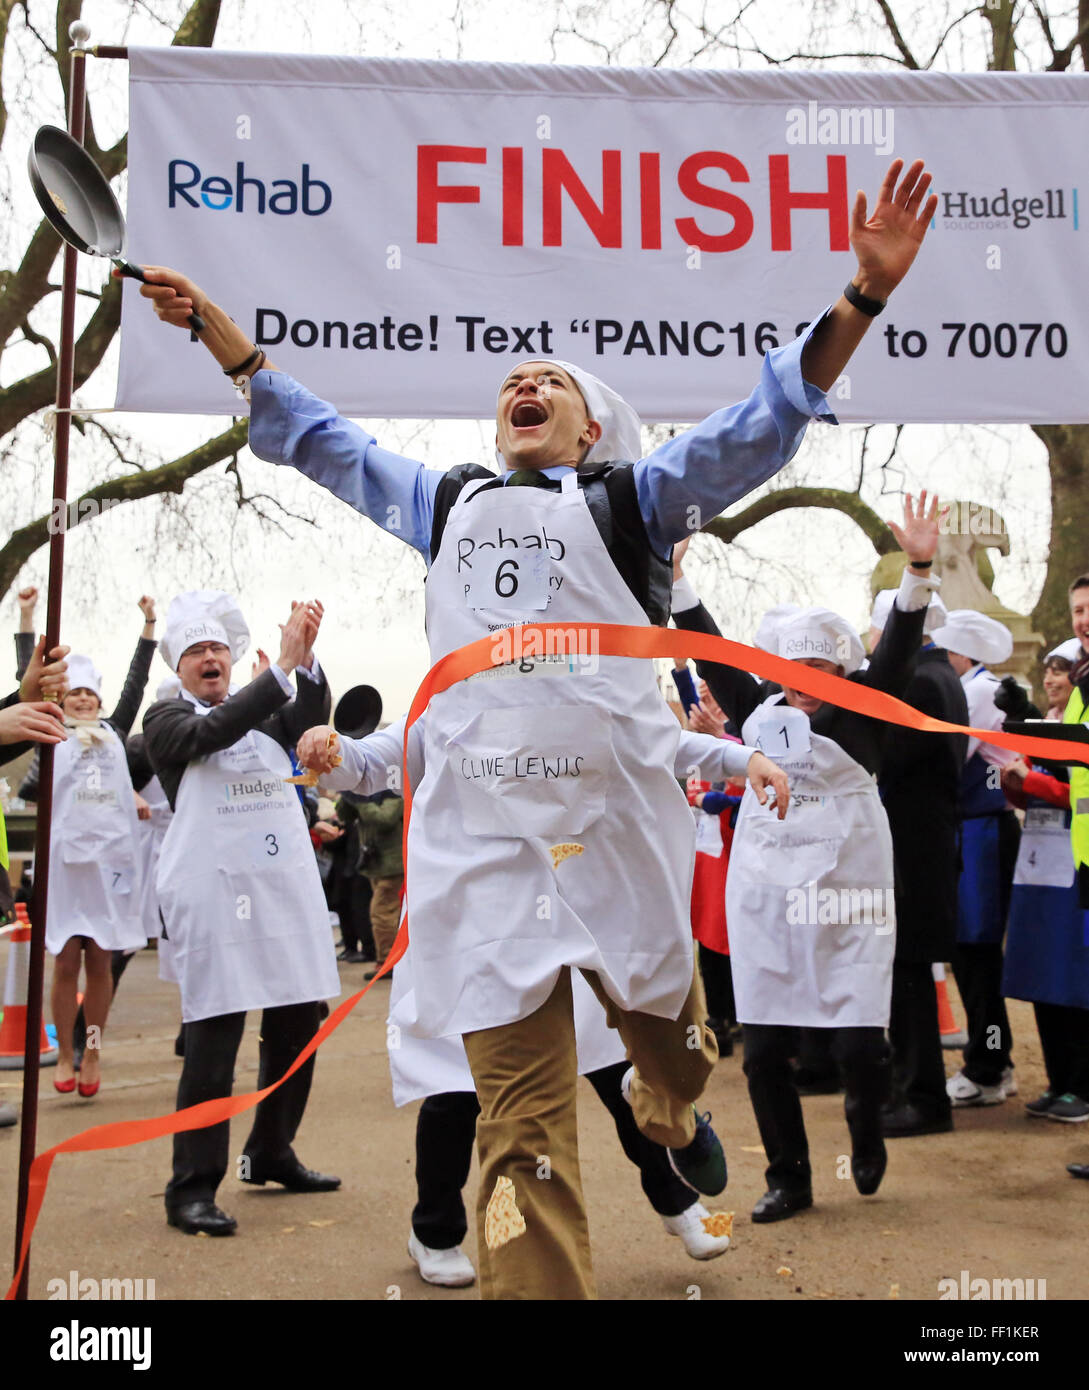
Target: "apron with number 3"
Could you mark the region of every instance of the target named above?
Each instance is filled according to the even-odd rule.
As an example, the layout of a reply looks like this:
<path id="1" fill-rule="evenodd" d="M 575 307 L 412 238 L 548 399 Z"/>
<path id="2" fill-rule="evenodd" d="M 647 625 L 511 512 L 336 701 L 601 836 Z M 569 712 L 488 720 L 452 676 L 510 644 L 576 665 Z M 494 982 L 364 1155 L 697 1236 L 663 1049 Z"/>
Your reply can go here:
<path id="1" fill-rule="evenodd" d="M 73 733 L 54 750 L 54 796 L 51 841 L 46 946 L 55 955 L 73 935 L 90 937 L 104 950 L 133 951 L 147 942 L 140 911 L 141 885 L 136 849 L 138 829 L 134 798 L 123 745 L 113 730 L 103 724 L 101 740 L 85 748 Z"/>
<path id="2" fill-rule="evenodd" d="M 789 774 L 792 801 L 785 820 L 779 821 L 773 808 L 761 806 L 749 786 L 744 794 L 734 837 L 726 893 L 737 1016 L 741 1023 L 807 1026 L 887 1026 L 895 944 L 892 843 L 886 815 L 872 777 L 833 740 L 811 733 L 808 717 L 775 694 L 758 707 L 744 724 L 743 742 L 760 747 Z"/>
<path id="3" fill-rule="evenodd" d="M 467 1032 L 517 1021 L 544 1004 L 564 966 L 597 970 L 609 995 L 623 1008 L 676 1018 L 691 986 L 693 966 L 689 908 L 694 850 L 693 817 L 672 771 L 680 729 L 661 696 L 650 660 L 597 657 L 590 651 L 501 666 L 461 682 L 433 699 L 426 714 L 425 773 L 414 793 L 406 878 L 415 985 L 414 1031 L 425 1037 Z M 526 623 L 603 622 L 647 626 L 646 616 L 613 565 L 571 470 L 558 493 L 534 488 L 465 488 L 449 514 L 440 549 L 426 583 L 427 625 L 432 661 L 474 640 Z"/>
<path id="4" fill-rule="evenodd" d="M 292 773 L 289 757 L 273 739 L 255 730 L 228 748 L 191 762 L 182 777 L 172 820 L 162 843 L 156 885 L 186 1022 L 253 1009 L 307 1002 L 338 996 L 340 988 L 328 915 L 313 849 L 294 787 L 282 781 Z"/>

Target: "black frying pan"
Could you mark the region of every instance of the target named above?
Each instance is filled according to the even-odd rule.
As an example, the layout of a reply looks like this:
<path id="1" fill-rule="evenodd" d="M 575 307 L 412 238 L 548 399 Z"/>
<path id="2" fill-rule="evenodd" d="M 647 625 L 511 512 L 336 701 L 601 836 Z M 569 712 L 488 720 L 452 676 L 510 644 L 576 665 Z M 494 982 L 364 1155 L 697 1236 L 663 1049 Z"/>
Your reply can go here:
<path id="1" fill-rule="evenodd" d="M 28 170 L 33 190 L 44 214 L 65 241 L 79 251 L 109 259 L 124 275 L 146 283 L 146 277 L 141 267 L 124 259 L 125 223 L 121 209 L 107 180 L 88 152 L 63 129 L 45 124 L 36 132 L 28 157 Z M 206 324 L 197 314 L 191 314 L 187 322 L 194 332 L 201 332 Z"/>
<path id="2" fill-rule="evenodd" d="M 351 738 L 363 738 L 377 729 L 382 713 L 382 700 L 377 690 L 368 685 L 360 685 L 347 690 L 336 706 L 333 722 L 337 732 Z"/>

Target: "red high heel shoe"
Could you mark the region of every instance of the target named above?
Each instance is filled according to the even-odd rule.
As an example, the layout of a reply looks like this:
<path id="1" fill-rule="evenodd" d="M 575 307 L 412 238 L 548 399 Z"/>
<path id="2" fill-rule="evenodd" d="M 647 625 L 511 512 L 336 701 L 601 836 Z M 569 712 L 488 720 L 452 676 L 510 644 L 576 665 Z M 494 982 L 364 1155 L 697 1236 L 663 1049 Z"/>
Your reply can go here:
<path id="1" fill-rule="evenodd" d="M 71 1093 L 76 1089 L 76 1081 L 74 1077 L 66 1081 L 59 1081 L 54 1078 L 53 1084 L 56 1091 L 66 1094 Z"/>
<path id="2" fill-rule="evenodd" d="M 100 1079 L 92 1083 L 85 1083 L 81 1080 L 78 1085 L 78 1094 L 84 1098 L 90 1098 L 97 1094 L 100 1086 Z"/>

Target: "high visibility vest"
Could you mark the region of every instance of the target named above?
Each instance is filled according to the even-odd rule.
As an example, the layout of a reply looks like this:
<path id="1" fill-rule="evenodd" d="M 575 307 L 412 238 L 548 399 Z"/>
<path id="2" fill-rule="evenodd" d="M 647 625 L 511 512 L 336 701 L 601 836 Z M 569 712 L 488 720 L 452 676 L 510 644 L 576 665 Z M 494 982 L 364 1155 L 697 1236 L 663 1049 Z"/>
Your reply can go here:
<path id="1" fill-rule="evenodd" d="M 1073 855 L 1076 865 L 1089 864 L 1089 768 L 1079 764 L 1071 764 L 1070 772 L 1071 835 Z M 1075 687 L 1065 710 L 1063 722 L 1069 724 L 1089 722 L 1089 714 L 1080 690 Z"/>

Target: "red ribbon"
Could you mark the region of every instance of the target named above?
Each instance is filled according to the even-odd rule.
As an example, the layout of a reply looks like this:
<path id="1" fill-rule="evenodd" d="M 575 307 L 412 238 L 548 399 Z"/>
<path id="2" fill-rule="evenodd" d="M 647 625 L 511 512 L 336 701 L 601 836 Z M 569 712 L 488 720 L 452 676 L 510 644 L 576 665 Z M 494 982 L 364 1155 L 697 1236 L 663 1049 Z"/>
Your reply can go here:
<path id="1" fill-rule="evenodd" d="M 405 808 L 403 838 L 406 865 L 412 794 L 407 765 L 408 731 L 426 709 L 432 697 L 464 679 L 490 667 L 549 654 L 638 658 L 671 657 L 677 665 L 690 658 L 734 666 L 853 712 L 888 723 L 925 732 L 966 734 L 1028 756 L 1063 762 L 1089 763 L 1089 750 L 1082 744 L 957 725 L 926 715 L 886 693 L 721 637 L 678 629 L 577 623 L 569 624 L 534 624 L 503 630 L 448 653 L 431 668 L 414 696 L 406 723 L 403 755 Z M 115 1149 L 220 1123 L 251 1109 L 283 1084 L 331 1035 L 374 984 L 403 956 L 408 944 L 408 916 L 404 916 L 387 960 L 371 982 L 336 1008 L 279 1080 L 257 1092 L 209 1101 L 152 1119 L 113 1123 L 88 1129 L 37 1155 L 30 1170 L 27 1214 L 18 1267 L 5 1298 L 13 1299 L 25 1265 L 54 1159 L 60 1153 Z"/>

